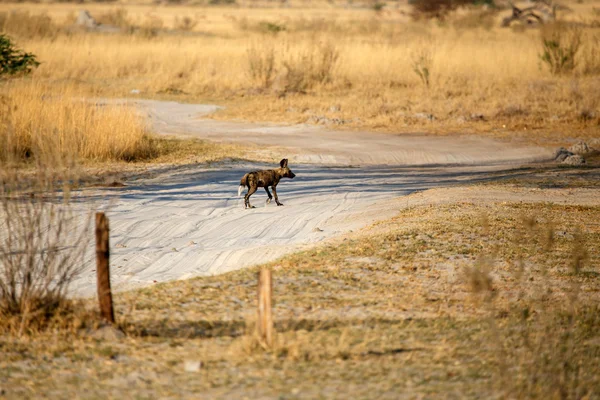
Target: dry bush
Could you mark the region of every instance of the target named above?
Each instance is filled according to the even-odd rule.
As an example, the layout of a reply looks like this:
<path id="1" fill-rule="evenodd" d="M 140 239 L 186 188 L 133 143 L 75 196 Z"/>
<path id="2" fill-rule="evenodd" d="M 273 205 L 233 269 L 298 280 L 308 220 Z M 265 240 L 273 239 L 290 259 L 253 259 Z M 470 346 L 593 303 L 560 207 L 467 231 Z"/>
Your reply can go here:
<path id="1" fill-rule="evenodd" d="M 264 21 L 260 21 L 257 26 L 257 30 L 262 33 L 272 34 L 276 34 L 287 30 L 284 24 L 276 23 L 277 22 Z"/>
<path id="2" fill-rule="evenodd" d="M 250 21 L 245 17 L 239 19 L 235 18 L 233 21 L 236 28 L 242 31 L 254 32 L 264 34 L 275 34 L 286 31 L 288 29 L 284 23 L 264 20 L 254 21 Z"/>
<path id="3" fill-rule="evenodd" d="M 311 76 L 312 80 L 318 84 L 323 84 L 331 82 L 333 79 L 334 72 L 339 58 L 339 52 L 334 43 L 325 41 L 316 46 L 311 58 L 311 66 L 312 72 Z"/>
<path id="4" fill-rule="evenodd" d="M 104 25 L 109 25 L 119 27 L 125 29 L 131 27 L 132 23 L 125 8 L 117 8 L 104 13 L 97 16 L 96 19 L 97 22 Z"/>
<path id="5" fill-rule="evenodd" d="M 250 30 L 252 25 L 249 20 L 246 16 L 243 16 L 239 18 L 233 18 L 232 20 L 234 28 L 242 31 L 246 31 Z"/>
<path id="6" fill-rule="evenodd" d="M 482 256 L 475 267 L 465 270 L 465 278 L 478 302 L 488 313 L 490 340 L 493 359 L 497 360 L 495 384 L 510 398 L 550 398 L 581 399 L 592 392 L 595 372 L 587 370 L 585 365 L 599 355 L 590 354 L 586 342 L 595 335 L 600 326 L 599 307 L 586 301 L 580 296 L 581 288 L 577 277 L 584 272 L 587 260 L 587 248 L 583 235 L 575 234 L 571 244 L 571 263 L 558 267 L 574 277 L 567 286 L 557 285 L 559 281 L 549 279 L 550 270 L 556 268 L 553 254 L 556 244 L 554 222 L 534 216 L 521 216 L 521 228 L 514 233 L 511 252 L 514 258 L 510 270 L 514 284 L 513 292 L 510 296 L 517 303 L 507 310 L 499 298 L 506 297 L 495 284 L 492 273 L 495 261 L 493 254 Z M 557 292 L 563 292 L 559 303 L 550 300 Z"/>
<path id="7" fill-rule="evenodd" d="M 174 25 L 174 29 L 177 30 L 188 32 L 192 31 L 197 25 L 199 21 L 196 19 L 191 18 L 191 17 L 186 16 L 182 18 L 176 17 Z"/>
<path id="8" fill-rule="evenodd" d="M 148 39 L 156 37 L 160 33 L 164 26 L 162 19 L 156 16 L 148 16 L 138 29 L 134 31 L 143 37 Z"/>
<path id="9" fill-rule="evenodd" d="M 594 35 L 588 35 L 581 49 L 580 54 L 580 66 L 581 72 L 585 75 L 600 75 L 600 36 Z"/>
<path id="10" fill-rule="evenodd" d="M 12 11 L 10 12 L 0 12 L 0 31 L 14 36 L 18 38 L 54 38 L 60 33 L 61 28 L 54 23 L 51 17 L 45 14 L 31 14 L 26 11 Z"/>
<path id="11" fill-rule="evenodd" d="M 473 0 L 413 0 L 409 2 L 413 8 L 413 18 L 436 18 L 443 19 L 451 11 L 461 6 L 473 3 Z"/>
<path id="12" fill-rule="evenodd" d="M 575 69 L 577 60 L 577 54 L 581 45 L 581 29 L 562 23 L 551 24 L 543 25 L 540 31 L 543 47 L 543 51 L 540 57 L 541 61 L 546 64 L 550 72 L 554 75 L 569 74 Z"/>
<path id="13" fill-rule="evenodd" d="M 72 166 L 65 165 L 57 166 L 63 161 L 38 158 L 34 173 L 23 177 L 23 172 L 6 164 L 0 169 L 0 251 L 0 318 L 3 330 L 21 334 L 33 330 L 42 329 L 58 316 L 73 313 L 66 298 L 70 284 L 81 270 L 88 239 L 90 215 L 78 215 L 70 205 L 71 192 L 70 186 L 77 177 Z"/>
<path id="14" fill-rule="evenodd" d="M 332 43 L 326 42 L 305 46 L 293 46 L 285 42 L 262 42 L 258 44 L 251 44 L 247 51 L 248 59 L 248 75 L 264 89 L 276 84 L 276 89 L 285 92 L 303 92 L 319 85 L 323 85 L 332 81 L 334 72 L 339 56 L 337 49 Z"/>
<path id="15" fill-rule="evenodd" d="M 270 88 L 275 71 L 275 48 L 270 42 L 256 42 L 251 44 L 247 50 L 247 54 L 248 66 L 247 71 L 250 79 L 263 88 Z"/>
<path id="16" fill-rule="evenodd" d="M 555 309 L 548 308 L 535 311 L 527 307 L 520 309 L 520 322 L 509 328 L 499 328 L 495 330 L 502 339 L 498 351 L 502 356 L 500 380 L 507 395 L 512 398 L 542 398 L 581 399 L 594 392 L 595 370 L 589 368 L 589 359 L 597 359 L 599 353 L 582 344 L 594 338 L 600 326 L 599 310 L 597 306 L 588 304 L 573 308 L 566 306 Z"/>
<path id="17" fill-rule="evenodd" d="M 34 83 L 16 82 L 5 88 L 5 94 L 3 102 L 5 111 L 0 116 L 0 162 L 15 159 L 23 161 L 38 158 L 60 159 L 67 158 L 95 160 L 121 160 L 130 161 L 148 158 L 154 156 L 154 150 L 141 117 L 133 110 L 125 105 L 115 105 L 111 106 L 96 104 L 82 100 L 74 89 L 66 87 L 49 87 Z"/>
<path id="18" fill-rule="evenodd" d="M 433 57 L 433 49 L 426 45 L 424 45 L 414 50 L 411 56 L 412 62 L 412 69 L 426 87 L 430 87 L 430 78 L 432 69 Z"/>
<path id="19" fill-rule="evenodd" d="M 324 42 L 299 51 L 285 52 L 282 56 L 282 63 L 285 70 L 285 80 L 284 91 L 289 92 L 303 92 L 319 85 L 323 85 L 332 81 L 335 68 L 340 55 L 334 44 L 328 42 Z"/>

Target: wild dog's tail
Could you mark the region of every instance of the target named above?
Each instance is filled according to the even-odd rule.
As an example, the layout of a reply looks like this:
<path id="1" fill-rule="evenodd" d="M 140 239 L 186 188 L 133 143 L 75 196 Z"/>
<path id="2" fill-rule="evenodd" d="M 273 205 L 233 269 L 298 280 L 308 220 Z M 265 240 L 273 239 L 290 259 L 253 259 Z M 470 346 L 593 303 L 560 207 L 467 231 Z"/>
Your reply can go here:
<path id="1" fill-rule="evenodd" d="M 243 191 L 245 186 L 247 186 L 247 178 L 248 174 L 245 174 L 240 181 L 240 184 L 238 188 L 238 197 L 240 197 L 242 192 Z"/>

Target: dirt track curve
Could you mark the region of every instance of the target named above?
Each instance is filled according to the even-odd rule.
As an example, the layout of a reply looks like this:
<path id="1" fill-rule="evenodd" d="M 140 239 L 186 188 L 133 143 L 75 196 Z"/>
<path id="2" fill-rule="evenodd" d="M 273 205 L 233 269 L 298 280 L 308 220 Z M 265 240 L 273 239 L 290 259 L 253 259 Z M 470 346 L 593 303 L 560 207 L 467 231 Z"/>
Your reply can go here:
<path id="1" fill-rule="evenodd" d="M 262 189 L 251 198 L 257 209 L 243 210 L 243 199 L 237 198 L 237 188 L 241 175 L 250 170 L 275 166 L 245 163 L 224 163 L 218 166 L 193 166 L 171 170 L 121 189 L 84 190 L 80 196 L 82 206 L 91 202 L 106 210 L 111 224 L 111 259 L 113 288 L 124 289 L 149 285 L 156 282 L 217 274 L 272 260 L 282 255 L 323 240 L 364 226 L 397 213 L 397 208 L 390 207 L 390 200 L 417 191 L 484 181 L 511 173 L 522 164 L 551 157 L 548 149 L 518 146 L 475 137 L 445 137 L 398 135 L 361 132 L 340 132 L 309 125 L 286 126 L 215 121 L 204 117 L 218 107 L 146 100 L 135 103 L 151 121 L 155 131 L 161 134 L 186 135 L 217 141 L 250 143 L 288 149 L 280 158 L 289 158 L 291 168 L 298 176 L 293 180 L 283 180 L 277 188 L 283 207 L 278 207 L 273 203 L 265 206 L 266 195 Z M 95 290 L 94 253 L 86 256 L 85 270 L 71 288 L 79 295 L 93 295 Z"/>

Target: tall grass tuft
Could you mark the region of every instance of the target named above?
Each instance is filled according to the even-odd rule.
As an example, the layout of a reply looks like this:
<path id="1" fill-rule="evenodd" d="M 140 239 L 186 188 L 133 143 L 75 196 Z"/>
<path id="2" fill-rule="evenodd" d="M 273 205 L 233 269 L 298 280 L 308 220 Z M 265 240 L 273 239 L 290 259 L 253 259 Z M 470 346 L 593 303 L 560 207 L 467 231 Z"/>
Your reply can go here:
<path id="1" fill-rule="evenodd" d="M 576 67 L 576 57 L 581 45 L 581 31 L 577 28 L 568 26 L 563 23 L 557 23 L 549 25 L 543 27 L 541 31 L 543 50 L 540 56 L 541 61 L 545 64 L 553 75 L 562 75 L 572 73 Z"/>
<path id="2" fill-rule="evenodd" d="M 125 29 L 132 26 L 132 22 L 129 17 L 128 13 L 126 9 L 121 7 L 121 8 L 112 9 L 97 16 L 97 22 L 101 24 L 114 26 Z"/>
<path id="3" fill-rule="evenodd" d="M 430 83 L 430 78 L 432 69 L 433 57 L 433 53 L 431 49 L 424 47 L 420 47 L 413 53 L 411 58 L 412 60 L 411 64 L 413 72 L 417 75 L 423 84 L 429 89 Z"/>
<path id="4" fill-rule="evenodd" d="M 291 92 L 302 92 L 320 85 L 328 83 L 332 81 L 335 67 L 339 58 L 339 52 L 333 43 L 325 42 L 297 51 L 284 53 L 282 57 L 282 62 L 286 76 L 286 85 L 285 90 Z"/>
<path id="5" fill-rule="evenodd" d="M 585 40 L 580 55 L 581 60 L 580 63 L 581 70 L 584 75 L 596 75 L 600 74 L 600 36 L 596 35 L 588 35 L 587 40 Z"/>
<path id="6" fill-rule="evenodd" d="M 264 42 L 260 43 L 251 43 L 246 52 L 248 65 L 247 70 L 249 76 L 253 82 L 263 88 L 267 88 L 271 85 L 275 69 L 275 48 L 269 43 Z"/>
<path id="7" fill-rule="evenodd" d="M 508 270 L 512 274 L 514 285 L 505 293 L 495 284 L 492 272 L 495 261 L 493 256 L 482 256 L 478 265 L 465 271 L 465 278 L 480 305 L 486 310 L 489 324 L 491 358 L 495 360 L 496 376 L 492 380 L 504 394 L 505 398 L 546 398 L 581 399 L 594 392 L 593 386 L 597 379 L 594 372 L 583 367 L 600 355 L 596 346 L 591 349 L 587 344 L 600 328 L 600 319 L 597 305 L 581 298 L 581 285 L 578 279 L 587 260 L 587 250 L 582 234 L 574 235 L 571 245 L 571 263 L 561 266 L 572 278 L 568 284 L 557 286 L 549 277 L 556 245 L 553 222 L 534 216 L 523 216 L 521 227 L 514 235 L 511 246 L 511 252 L 514 257 Z M 517 302 L 507 310 L 501 303 L 501 298 L 509 296 Z M 553 300 L 559 292 L 558 301 Z"/>
<path id="8" fill-rule="evenodd" d="M 327 42 L 318 43 L 310 42 L 306 45 L 293 45 L 287 42 L 264 43 L 258 44 L 252 43 L 247 50 L 248 60 L 248 66 L 247 70 L 252 80 L 264 88 L 274 87 L 277 80 L 277 89 L 286 92 L 303 92 L 309 89 L 332 82 L 334 74 L 339 58 L 339 51 L 333 43 Z"/>
<path id="9" fill-rule="evenodd" d="M 73 88 L 67 87 L 50 89 L 42 84 L 20 81 L 7 85 L 0 101 L 2 109 L 0 116 L 0 162 L 11 160 L 27 161 L 34 160 L 59 160 L 70 159 L 132 161 L 148 158 L 154 156 L 154 148 L 141 117 L 132 109 L 126 105 L 111 105 L 95 104 L 81 98 Z"/>

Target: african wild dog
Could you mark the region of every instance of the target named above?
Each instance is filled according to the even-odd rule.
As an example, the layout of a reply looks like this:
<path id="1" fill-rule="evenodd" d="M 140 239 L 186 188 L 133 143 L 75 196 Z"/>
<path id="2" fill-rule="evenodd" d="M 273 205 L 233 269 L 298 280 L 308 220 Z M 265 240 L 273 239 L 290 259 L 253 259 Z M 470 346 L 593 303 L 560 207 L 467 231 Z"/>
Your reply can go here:
<path id="1" fill-rule="evenodd" d="M 249 199 L 252 194 L 255 193 L 258 187 L 264 187 L 268 197 L 267 204 L 270 203 L 273 197 L 269 191 L 268 187 L 271 186 L 274 194 L 276 203 L 278 206 L 282 206 L 283 204 L 279 202 L 277 194 L 276 187 L 282 177 L 293 179 L 295 175 L 288 167 L 288 159 L 282 159 L 280 162 L 280 168 L 269 170 L 254 171 L 246 174 L 242 177 L 238 191 L 238 197 L 240 196 L 245 186 L 248 187 L 248 191 L 245 197 L 245 208 L 255 208 L 250 205 Z"/>

